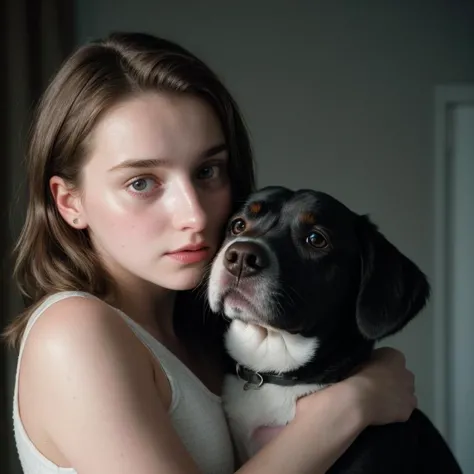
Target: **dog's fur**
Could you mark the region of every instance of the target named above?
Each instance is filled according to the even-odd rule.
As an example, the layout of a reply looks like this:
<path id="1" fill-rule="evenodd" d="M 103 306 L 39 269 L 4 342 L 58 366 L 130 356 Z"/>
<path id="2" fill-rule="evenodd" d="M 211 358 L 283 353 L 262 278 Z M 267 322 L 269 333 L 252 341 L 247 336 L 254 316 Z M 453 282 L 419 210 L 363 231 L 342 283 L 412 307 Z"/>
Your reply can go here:
<path id="1" fill-rule="evenodd" d="M 240 364 L 239 373 L 231 372 L 226 377 L 223 400 L 242 462 L 259 449 L 254 434 L 261 426 L 283 426 L 294 417 L 297 398 L 345 378 L 361 363 L 369 358 L 375 342 L 399 331 L 423 309 L 429 297 L 430 287 L 426 277 L 415 264 L 396 249 L 379 231 L 367 216 L 358 215 L 327 194 L 310 190 L 293 191 L 282 187 L 267 187 L 254 194 L 230 222 L 224 245 L 214 260 L 209 280 L 208 296 L 211 309 L 224 314 L 230 322 L 226 336 L 226 347 L 234 363 Z M 460 473 L 460 469 L 445 441 L 425 415 L 418 408 L 407 422 L 367 428 L 332 467 L 330 473 Z M 296 380 L 289 385 L 263 381 L 267 374 L 293 376 Z M 240 370 L 250 369 L 251 377 L 245 380 Z"/>

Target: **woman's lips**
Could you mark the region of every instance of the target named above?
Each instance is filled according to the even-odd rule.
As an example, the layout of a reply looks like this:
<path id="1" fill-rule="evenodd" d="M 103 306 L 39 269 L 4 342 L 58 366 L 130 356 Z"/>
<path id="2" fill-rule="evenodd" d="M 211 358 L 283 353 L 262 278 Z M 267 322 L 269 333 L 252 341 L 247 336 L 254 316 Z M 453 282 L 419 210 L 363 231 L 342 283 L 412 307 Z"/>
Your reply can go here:
<path id="1" fill-rule="evenodd" d="M 166 255 L 175 260 L 181 263 L 185 264 L 189 264 L 198 263 L 204 261 L 208 259 L 210 254 L 210 247 L 203 247 L 196 250 L 182 250 L 174 252 L 167 253 Z"/>

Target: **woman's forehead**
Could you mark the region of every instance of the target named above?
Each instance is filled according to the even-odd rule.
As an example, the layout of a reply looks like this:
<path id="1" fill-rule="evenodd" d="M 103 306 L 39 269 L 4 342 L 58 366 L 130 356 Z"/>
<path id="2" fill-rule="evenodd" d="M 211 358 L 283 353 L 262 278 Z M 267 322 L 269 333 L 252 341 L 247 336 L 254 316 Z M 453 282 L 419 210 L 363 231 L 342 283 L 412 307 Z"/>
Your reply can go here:
<path id="1" fill-rule="evenodd" d="M 104 168 L 110 169 L 118 166 L 123 162 L 133 160 L 156 160 L 164 162 L 184 161 L 197 159 L 210 148 L 222 146 L 224 138 L 220 124 L 211 107 L 200 99 L 186 95 L 147 93 L 127 100 L 115 106 L 104 115 L 94 130 L 90 149 L 91 157 L 101 162 Z"/>

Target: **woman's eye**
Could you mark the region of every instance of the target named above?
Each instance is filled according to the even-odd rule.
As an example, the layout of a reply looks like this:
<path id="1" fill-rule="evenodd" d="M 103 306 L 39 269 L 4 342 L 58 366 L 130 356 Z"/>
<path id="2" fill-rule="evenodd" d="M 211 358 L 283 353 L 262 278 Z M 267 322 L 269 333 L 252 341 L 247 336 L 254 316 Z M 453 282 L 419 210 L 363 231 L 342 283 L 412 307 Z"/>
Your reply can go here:
<path id="1" fill-rule="evenodd" d="M 128 187 L 130 188 L 132 192 L 141 194 L 145 194 L 152 191 L 156 185 L 156 183 L 155 179 L 151 178 L 138 178 L 131 182 Z"/>
<path id="2" fill-rule="evenodd" d="M 218 175 L 218 166 L 214 165 L 212 166 L 207 166 L 199 170 L 198 175 L 198 179 L 210 179 L 214 178 L 217 173 Z"/>
<path id="3" fill-rule="evenodd" d="M 328 244 L 326 239 L 322 233 L 318 232 L 313 232 L 307 237 L 306 241 L 308 244 L 315 248 L 323 248 L 327 246 Z"/>

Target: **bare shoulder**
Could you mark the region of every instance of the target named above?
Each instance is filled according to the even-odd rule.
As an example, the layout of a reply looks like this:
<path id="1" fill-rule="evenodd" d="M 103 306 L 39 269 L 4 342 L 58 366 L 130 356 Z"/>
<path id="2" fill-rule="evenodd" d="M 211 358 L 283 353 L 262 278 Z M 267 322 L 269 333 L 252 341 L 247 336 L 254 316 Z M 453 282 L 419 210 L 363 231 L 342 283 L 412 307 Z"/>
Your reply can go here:
<path id="1" fill-rule="evenodd" d="M 174 431 L 165 406 L 156 389 L 152 359 L 148 351 L 113 308 L 98 300 L 80 297 L 71 297 L 55 303 L 45 311 L 33 326 L 26 342 L 21 367 L 20 400 L 26 410 L 21 409 L 22 419 L 30 414 L 31 428 L 41 428 L 36 434 L 36 439 L 49 441 L 63 455 L 64 463 L 80 472 L 91 473 L 108 471 L 115 472 L 178 472 L 195 472 L 195 467 Z M 168 470 L 176 456 L 182 459 L 184 471 L 176 466 Z"/>
<path id="2" fill-rule="evenodd" d="M 54 345 L 54 353 L 58 355 L 58 350 L 72 351 L 78 345 L 80 349 L 84 343 L 89 347 L 99 342 L 107 342 L 111 343 L 118 338 L 134 339 L 133 335 L 123 320 L 113 308 L 98 299 L 78 296 L 71 296 L 55 303 L 48 307 L 34 325 L 28 337 L 27 342 L 32 351 L 39 343 L 42 352 L 50 346 Z"/>
<path id="3" fill-rule="evenodd" d="M 41 377 L 51 375 L 50 371 L 67 370 L 88 370 L 91 366 L 99 370 L 101 360 L 105 363 L 113 357 L 119 365 L 125 364 L 124 369 L 128 366 L 139 365 L 142 369 L 150 359 L 146 350 L 117 312 L 105 303 L 96 299 L 75 296 L 58 301 L 45 310 L 33 326 L 27 339 L 25 346 L 22 363 L 26 371 L 30 363 L 34 365 L 36 376 Z"/>
<path id="4" fill-rule="evenodd" d="M 73 295 L 49 306 L 33 325 L 26 341 L 21 362 L 20 381 L 20 400 L 23 420 L 34 425 L 39 422 L 43 426 L 48 426 L 56 407 L 56 398 L 61 396 L 61 390 L 68 391 L 79 390 L 71 387 L 71 383 L 95 385 L 101 386 L 97 379 L 106 377 L 107 372 L 113 372 L 116 385 L 130 371 L 138 371 L 144 377 L 152 378 L 153 374 L 149 355 L 141 343 L 114 309 L 100 300 Z M 34 422 L 29 415 L 30 407 L 34 408 Z M 34 392 L 34 401 L 30 398 Z"/>

